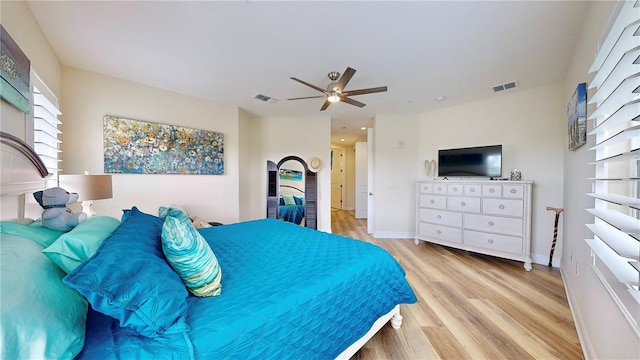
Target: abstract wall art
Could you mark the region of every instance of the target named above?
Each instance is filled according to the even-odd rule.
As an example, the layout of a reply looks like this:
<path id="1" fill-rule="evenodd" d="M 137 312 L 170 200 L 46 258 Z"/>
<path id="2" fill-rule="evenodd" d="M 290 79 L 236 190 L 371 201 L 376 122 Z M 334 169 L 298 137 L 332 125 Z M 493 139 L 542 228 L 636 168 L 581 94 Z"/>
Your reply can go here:
<path id="1" fill-rule="evenodd" d="M 106 115 L 103 120 L 104 168 L 104 173 L 165 174 L 183 174 L 220 175 L 224 174 L 224 138 L 223 133 L 129 119 Z"/>

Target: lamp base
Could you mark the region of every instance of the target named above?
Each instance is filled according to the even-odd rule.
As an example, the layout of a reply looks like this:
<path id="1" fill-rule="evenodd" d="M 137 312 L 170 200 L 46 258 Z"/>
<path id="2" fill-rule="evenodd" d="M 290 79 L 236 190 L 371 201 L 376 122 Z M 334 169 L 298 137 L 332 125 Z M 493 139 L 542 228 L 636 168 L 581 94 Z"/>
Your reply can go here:
<path id="1" fill-rule="evenodd" d="M 88 216 L 86 217 L 91 217 L 95 215 L 97 215 L 96 214 L 93 208 L 93 201 L 91 200 L 86 200 L 81 202 L 82 206 L 82 212 L 86 214 Z"/>

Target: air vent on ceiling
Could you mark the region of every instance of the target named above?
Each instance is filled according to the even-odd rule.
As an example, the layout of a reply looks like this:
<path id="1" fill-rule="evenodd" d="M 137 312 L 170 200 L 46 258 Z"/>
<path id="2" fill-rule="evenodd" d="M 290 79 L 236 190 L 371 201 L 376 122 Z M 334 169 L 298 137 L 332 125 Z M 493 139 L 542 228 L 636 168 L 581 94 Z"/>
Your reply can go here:
<path id="1" fill-rule="evenodd" d="M 269 103 L 274 103 L 278 101 L 279 100 L 265 95 L 259 94 L 257 94 L 253 97 L 256 99 Z"/>
<path id="2" fill-rule="evenodd" d="M 511 82 L 494 86 L 492 88 L 494 92 L 497 92 L 513 88 L 517 87 L 517 81 L 513 81 L 515 82 Z"/>

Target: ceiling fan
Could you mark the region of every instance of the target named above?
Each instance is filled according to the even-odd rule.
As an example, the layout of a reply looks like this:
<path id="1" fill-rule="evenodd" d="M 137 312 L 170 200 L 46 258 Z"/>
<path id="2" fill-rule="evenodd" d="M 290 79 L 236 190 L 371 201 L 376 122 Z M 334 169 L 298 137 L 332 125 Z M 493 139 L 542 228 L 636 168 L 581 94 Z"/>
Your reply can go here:
<path id="1" fill-rule="evenodd" d="M 347 68 L 341 77 L 339 72 L 329 72 L 328 76 L 331 82 L 327 87 L 326 90 L 306 82 L 294 77 L 291 77 L 292 80 L 299 82 L 316 90 L 324 93 L 324 95 L 304 97 L 291 98 L 287 100 L 296 100 L 305 99 L 326 97 L 326 100 L 320 110 L 322 111 L 326 110 L 331 103 L 338 102 L 340 101 L 363 108 L 366 104 L 349 98 L 349 96 L 361 95 L 380 92 L 387 92 L 387 86 L 354 90 L 346 91 L 345 88 L 348 83 L 356 72 L 353 68 L 347 67 Z"/>

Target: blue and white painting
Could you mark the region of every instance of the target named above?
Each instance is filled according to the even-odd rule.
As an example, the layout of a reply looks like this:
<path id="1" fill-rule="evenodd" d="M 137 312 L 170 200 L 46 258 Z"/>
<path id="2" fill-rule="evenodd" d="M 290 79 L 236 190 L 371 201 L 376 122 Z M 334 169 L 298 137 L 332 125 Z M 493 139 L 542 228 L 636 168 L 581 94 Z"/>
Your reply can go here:
<path id="1" fill-rule="evenodd" d="M 164 174 L 191 174 L 220 175 L 224 174 L 224 161 L 223 134 L 216 132 L 128 119 L 112 116 L 105 116 L 103 123 L 104 161 L 104 173 Z"/>
<path id="2" fill-rule="evenodd" d="M 568 127 L 569 143 L 569 150 L 575 150 L 586 143 L 586 107 L 587 94 L 586 83 L 580 83 L 577 87 L 570 101 L 567 106 Z"/>

